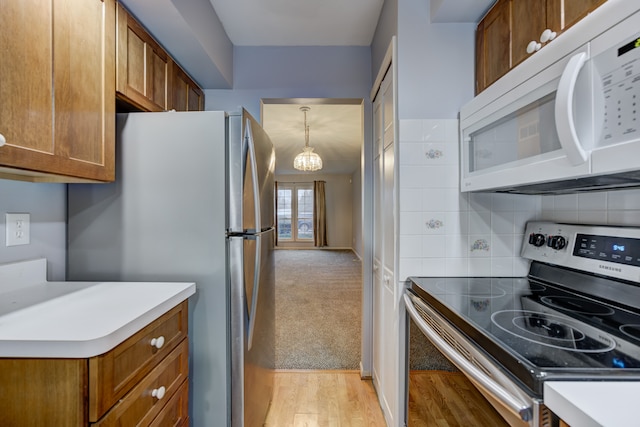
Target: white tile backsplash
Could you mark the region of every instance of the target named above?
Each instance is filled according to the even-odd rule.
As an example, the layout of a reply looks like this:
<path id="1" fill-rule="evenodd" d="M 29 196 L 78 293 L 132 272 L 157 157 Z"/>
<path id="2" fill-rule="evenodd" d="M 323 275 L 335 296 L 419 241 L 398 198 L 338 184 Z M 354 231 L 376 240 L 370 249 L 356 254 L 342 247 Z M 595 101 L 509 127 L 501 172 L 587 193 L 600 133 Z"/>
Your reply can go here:
<path id="1" fill-rule="evenodd" d="M 578 194 L 578 209 L 581 211 L 606 211 L 607 207 L 608 192 L 593 192 L 591 193 L 586 193 Z"/>
<path id="2" fill-rule="evenodd" d="M 626 190 L 612 191 L 608 193 L 608 201 L 607 208 L 610 210 L 640 210 L 640 188 L 635 190 Z"/>
<path id="3" fill-rule="evenodd" d="M 410 119 L 408 120 L 400 120 L 399 132 L 404 141 L 423 141 L 423 120 Z"/>
<path id="4" fill-rule="evenodd" d="M 487 276 L 493 274 L 508 276 L 513 274 L 526 275 L 529 264 L 519 257 L 525 222 L 540 217 L 542 206 L 541 197 L 483 193 L 459 193 L 458 144 L 458 120 L 431 119 L 426 120 L 401 120 L 399 144 L 399 215 L 400 219 L 399 268 L 398 280 L 402 282 L 410 275 L 453 276 Z M 587 202 L 598 204 L 597 200 Z"/>
<path id="5" fill-rule="evenodd" d="M 608 223 L 608 212 L 605 210 L 582 210 L 577 212 L 577 222 L 585 224 L 604 224 Z"/>
<path id="6" fill-rule="evenodd" d="M 640 210 L 608 210 L 608 224 L 617 225 L 625 225 L 640 226 Z"/>
<path id="7" fill-rule="evenodd" d="M 482 193 L 459 193 L 458 150 L 458 121 L 450 119 L 400 120 L 399 163 L 400 236 L 398 280 L 402 281 L 409 275 L 525 275 L 528 269 L 528 262 L 519 256 L 525 225 L 529 220 L 543 220 L 574 223 L 587 223 L 640 226 L 640 189 L 608 191 L 554 196 L 534 196 Z M 420 245 L 415 242 L 415 236 L 420 236 Z"/>
<path id="8" fill-rule="evenodd" d="M 569 194 L 567 195 L 563 195 L 555 196 L 554 209 L 558 211 L 577 211 L 578 207 L 578 194 Z"/>
<path id="9" fill-rule="evenodd" d="M 423 194 L 424 190 L 416 188 L 407 188 L 400 192 L 399 197 L 399 202 L 402 207 L 403 205 L 403 210 L 407 212 L 418 212 L 423 210 Z"/>
<path id="10" fill-rule="evenodd" d="M 423 120 L 423 135 L 425 141 L 447 141 L 447 121 L 443 120 Z"/>
<path id="11" fill-rule="evenodd" d="M 489 211 L 483 211 L 477 212 L 472 210 L 469 214 L 469 229 L 470 233 L 477 234 L 491 234 L 492 230 L 491 223 L 491 219 L 492 213 Z"/>

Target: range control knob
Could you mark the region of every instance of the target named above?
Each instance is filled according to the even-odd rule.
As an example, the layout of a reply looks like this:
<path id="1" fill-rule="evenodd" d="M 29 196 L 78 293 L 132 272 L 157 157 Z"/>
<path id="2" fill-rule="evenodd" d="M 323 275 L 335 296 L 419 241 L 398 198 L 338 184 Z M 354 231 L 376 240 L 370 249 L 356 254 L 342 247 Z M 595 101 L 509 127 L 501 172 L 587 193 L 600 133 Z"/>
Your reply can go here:
<path id="1" fill-rule="evenodd" d="M 560 250 L 566 247 L 566 239 L 562 236 L 549 236 L 547 240 L 547 246 L 548 246 L 556 250 Z"/>
<path id="2" fill-rule="evenodd" d="M 531 233 L 529 237 L 529 244 L 539 247 L 543 246 L 545 244 L 546 240 L 545 236 L 543 234 L 535 233 Z"/>

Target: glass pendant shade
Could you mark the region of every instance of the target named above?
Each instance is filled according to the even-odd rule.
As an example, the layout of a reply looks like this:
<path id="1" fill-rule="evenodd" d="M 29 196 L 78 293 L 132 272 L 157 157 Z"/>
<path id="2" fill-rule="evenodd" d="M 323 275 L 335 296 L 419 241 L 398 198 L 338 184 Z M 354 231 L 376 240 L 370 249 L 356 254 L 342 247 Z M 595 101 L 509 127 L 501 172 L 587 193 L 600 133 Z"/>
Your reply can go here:
<path id="1" fill-rule="evenodd" d="M 318 154 L 313 151 L 313 147 L 305 146 L 302 153 L 297 155 L 294 160 L 294 168 L 298 170 L 305 171 L 316 171 L 322 169 L 323 165 L 322 160 Z"/>
<path id="2" fill-rule="evenodd" d="M 302 152 L 295 157 L 293 165 L 295 169 L 307 172 L 316 171 L 322 169 L 323 165 L 322 159 L 320 157 L 317 153 L 313 152 L 313 148 L 309 146 L 309 127 L 307 124 L 306 112 L 311 108 L 304 106 L 299 109 L 304 112 L 305 145 Z"/>

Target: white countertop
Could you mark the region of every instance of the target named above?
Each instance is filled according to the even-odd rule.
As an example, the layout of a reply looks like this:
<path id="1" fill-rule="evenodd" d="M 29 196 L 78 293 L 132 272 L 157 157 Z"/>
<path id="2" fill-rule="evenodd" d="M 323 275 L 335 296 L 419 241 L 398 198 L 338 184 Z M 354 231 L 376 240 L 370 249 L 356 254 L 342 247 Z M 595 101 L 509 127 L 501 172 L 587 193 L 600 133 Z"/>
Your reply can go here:
<path id="1" fill-rule="evenodd" d="M 9 275 L 3 275 L 0 266 L 0 357 L 77 358 L 93 357 L 107 352 L 150 323 L 195 293 L 195 283 L 159 282 L 47 282 L 38 281 L 38 275 L 17 286 L 15 270 Z"/>
<path id="2" fill-rule="evenodd" d="M 568 424 L 573 427 L 591 427 L 602 426 L 607 427 L 640 426 L 640 418 L 637 407 L 640 394 L 640 382 L 628 381 L 579 381 L 575 382 L 547 381 L 544 384 L 544 392 L 543 399 L 546 406 Z"/>

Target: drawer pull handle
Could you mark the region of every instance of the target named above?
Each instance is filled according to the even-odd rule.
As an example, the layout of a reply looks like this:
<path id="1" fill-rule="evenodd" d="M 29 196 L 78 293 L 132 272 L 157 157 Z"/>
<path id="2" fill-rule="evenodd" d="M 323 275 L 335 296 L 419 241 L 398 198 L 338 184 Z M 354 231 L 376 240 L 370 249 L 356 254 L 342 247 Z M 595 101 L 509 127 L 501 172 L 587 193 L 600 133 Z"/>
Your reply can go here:
<path id="1" fill-rule="evenodd" d="M 164 386 L 162 386 L 156 389 L 153 389 L 151 395 L 159 400 L 160 400 L 164 397 L 166 390 Z"/>
<path id="2" fill-rule="evenodd" d="M 164 336 L 159 336 L 161 337 L 153 338 L 150 343 L 151 345 L 151 346 L 155 347 L 158 349 L 162 348 L 162 347 L 164 344 L 165 340 Z"/>

